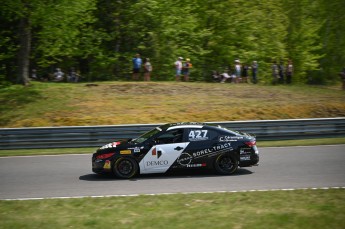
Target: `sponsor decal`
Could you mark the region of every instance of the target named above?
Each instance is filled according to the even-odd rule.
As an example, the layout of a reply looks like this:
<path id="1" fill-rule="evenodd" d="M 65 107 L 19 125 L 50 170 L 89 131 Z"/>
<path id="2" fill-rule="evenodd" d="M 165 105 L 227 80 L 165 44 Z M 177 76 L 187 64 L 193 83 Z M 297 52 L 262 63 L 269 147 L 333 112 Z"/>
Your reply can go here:
<path id="1" fill-rule="evenodd" d="M 110 143 L 105 145 L 100 148 L 101 149 L 114 148 L 121 143 L 119 142 L 112 142 L 114 143 Z"/>
<path id="2" fill-rule="evenodd" d="M 219 136 L 218 140 L 220 141 L 218 142 L 229 142 L 236 141 L 242 139 L 243 139 L 243 137 L 235 136 Z"/>
<path id="3" fill-rule="evenodd" d="M 205 167 L 206 165 L 206 163 L 201 163 L 203 164 L 188 164 L 187 166 L 188 168 L 199 167 Z"/>
<path id="4" fill-rule="evenodd" d="M 177 160 L 177 162 L 181 165 L 186 165 L 190 164 L 193 158 L 189 153 L 182 153 Z"/>
<path id="5" fill-rule="evenodd" d="M 157 156 L 158 159 L 161 157 L 162 153 L 161 151 L 157 151 L 156 148 L 157 147 L 153 148 L 152 153 L 153 156 Z"/>
<path id="6" fill-rule="evenodd" d="M 170 164 L 168 162 L 168 160 L 161 160 L 159 161 L 147 161 L 146 164 L 147 167 L 158 166 L 162 166 Z"/>
<path id="7" fill-rule="evenodd" d="M 134 153 L 138 153 L 142 150 L 141 149 L 145 148 L 143 146 L 141 147 L 128 148 L 128 149 L 133 150 Z"/>
<path id="8" fill-rule="evenodd" d="M 122 150 L 121 149 L 120 154 L 125 155 L 131 154 L 131 150 Z"/>
<path id="9" fill-rule="evenodd" d="M 106 169 L 111 169 L 111 164 L 110 160 L 106 160 L 104 165 L 103 168 Z"/>
<path id="10" fill-rule="evenodd" d="M 250 160 L 250 156 L 241 156 L 240 159 L 240 161 L 246 161 Z"/>
<path id="11" fill-rule="evenodd" d="M 227 151 L 232 150 L 231 144 L 229 143 L 224 143 L 226 144 L 221 144 L 213 147 L 211 148 L 205 149 L 192 153 L 184 152 L 178 157 L 177 162 L 179 165 L 189 167 L 201 167 L 206 166 L 206 163 L 196 164 L 191 164 L 191 162 L 195 159 L 205 157 L 210 157 L 216 154 L 222 153 Z"/>
<path id="12" fill-rule="evenodd" d="M 247 154 L 251 154 L 251 149 L 249 148 L 243 148 L 241 149 L 240 150 L 240 155 Z"/>
<path id="13" fill-rule="evenodd" d="M 218 145 L 211 148 L 206 149 L 199 151 L 196 152 L 192 154 L 193 158 L 198 158 L 206 156 L 211 156 L 215 154 L 226 152 L 229 150 L 232 150 L 231 144 L 230 143 L 226 143 L 224 144 Z"/>
<path id="14" fill-rule="evenodd" d="M 208 130 L 194 130 L 190 131 L 190 132 L 188 136 L 189 136 L 189 141 L 198 141 L 207 140 L 210 138 L 207 136 Z"/>

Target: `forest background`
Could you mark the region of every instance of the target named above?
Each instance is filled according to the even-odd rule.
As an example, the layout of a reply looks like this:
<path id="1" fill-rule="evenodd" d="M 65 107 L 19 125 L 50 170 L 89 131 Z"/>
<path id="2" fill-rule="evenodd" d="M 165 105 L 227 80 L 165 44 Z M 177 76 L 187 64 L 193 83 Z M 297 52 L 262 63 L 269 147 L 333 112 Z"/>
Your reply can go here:
<path id="1" fill-rule="evenodd" d="M 131 60 L 136 53 L 140 53 L 144 58 L 149 57 L 154 68 L 153 80 L 174 80 L 173 64 L 178 56 L 191 59 L 193 64 L 192 79 L 198 81 L 210 80 L 211 71 L 223 69 L 233 64 L 235 59 L 240 59 L 242 63 L 250 63 L 255 60 L 259 63 L 259 79 L 263 82 L 269 82 L 271 78 L 271 65 L 274 60 L 286 62 L 289 58 L 293 61 L 295 72 L 293 79 L 295 83 L 333 83 L 340 80 L 338 74 L 345 65 L 345 1 L 341 0 L 210 0 L 84 0 L 73 1 L 66 0 L 3 0 L 0 7 L 0 86 L 16 83 L 28 84 L 30 71 L 36 68 L 40 76 L 50 74 L 58 67 L 66 71 L 73 67 L 79 71 L 86 81 L 117 80 L 125 80 L 130 78 L 132 65 Z"/>

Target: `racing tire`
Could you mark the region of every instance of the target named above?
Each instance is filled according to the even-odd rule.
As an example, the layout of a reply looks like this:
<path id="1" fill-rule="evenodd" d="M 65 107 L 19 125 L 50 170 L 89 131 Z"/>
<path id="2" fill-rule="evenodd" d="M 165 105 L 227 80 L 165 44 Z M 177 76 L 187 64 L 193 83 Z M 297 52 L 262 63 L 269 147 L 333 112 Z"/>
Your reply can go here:
<path id="1" fill-rule="evenodd" d="M 235 157 L 235 156 L 228 154 L 222 154 L 217 157 L 214 163 L 214 167 L 217 173 L 221 175 L 228 175 L 232 174 L 237 170 L 238 166 L 238 161 Z"/>
<path id="2" fill-rule="evenodd" d="M 126 179 L 132 178 L 133 177 L 137 174 L 138 170 L 138 165 L 136 161 L 135 160 L 128 157 L 121 157 L 117 159 L 116 160 L 113 165 L 112 170 L 115 176 L 119 178 Z"/>

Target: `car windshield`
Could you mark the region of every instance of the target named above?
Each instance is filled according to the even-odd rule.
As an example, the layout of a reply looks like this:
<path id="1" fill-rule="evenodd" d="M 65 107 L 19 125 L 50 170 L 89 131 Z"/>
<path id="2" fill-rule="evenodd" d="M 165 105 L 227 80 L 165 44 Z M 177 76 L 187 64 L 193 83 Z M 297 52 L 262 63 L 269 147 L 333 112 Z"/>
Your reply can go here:
<path id="1" fill-rule="evenodd" d="M 158 127 L 157 127 L 153 129 L 148 132 L 147 132 L 135 139 L 132 139 L 131 142 L 136 143 L 141 143 L 145 141 L 163 130 Z"/>

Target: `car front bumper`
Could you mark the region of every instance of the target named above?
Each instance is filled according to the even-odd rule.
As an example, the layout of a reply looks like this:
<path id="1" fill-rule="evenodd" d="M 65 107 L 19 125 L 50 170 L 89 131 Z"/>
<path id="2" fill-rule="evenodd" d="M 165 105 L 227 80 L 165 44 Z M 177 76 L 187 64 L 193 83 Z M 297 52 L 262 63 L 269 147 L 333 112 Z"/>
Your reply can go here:
<path id="1" fill-rule="evenodd" d="M 92 159 L 92 171 L 95 173 L 101 174 L 103 173 L 107 173 L 111 172 L 111 161 L 107 159 L 103 160 L 99 159 L 96 159 L 94 156 Z"/>

